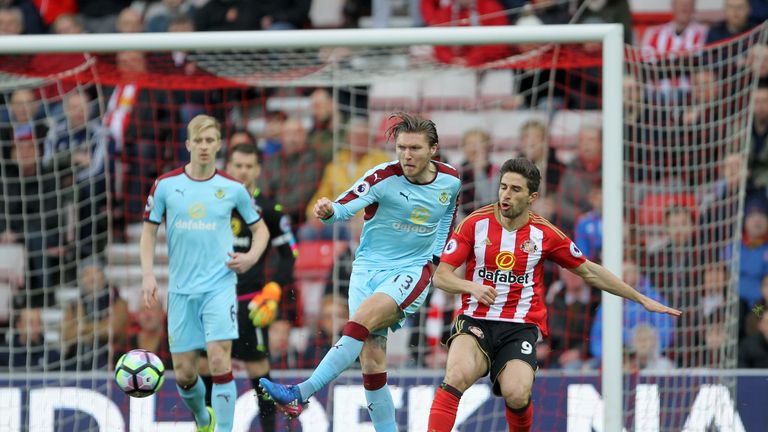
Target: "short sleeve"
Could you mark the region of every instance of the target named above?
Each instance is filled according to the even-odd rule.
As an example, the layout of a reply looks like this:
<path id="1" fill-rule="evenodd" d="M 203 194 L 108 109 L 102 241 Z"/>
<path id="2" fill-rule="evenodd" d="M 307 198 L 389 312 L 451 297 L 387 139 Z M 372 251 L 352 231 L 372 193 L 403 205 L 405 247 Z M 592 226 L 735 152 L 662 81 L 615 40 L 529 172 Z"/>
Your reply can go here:
<path id="1" fill-rule="evenodd" d="M 165 203 L 165 183 L 160 182 L 160 180 L 156 180 L 153 185 L 148 195 L 144 210 L 144 215 L 143 217 L 144 221 L 160 225 L 166 210 Z"/>
<path id="2" fill-rule="evenodd" d="M 564 235 L 549 230 L 544 234 L 548 236 L 549 247 L 544 248 L 549 251 L 547 258 L 564 268 L 568 269 L 572 269 L 577 267 L 584 263 L 586 259 L 583 253 L 571 239 Z"/>
<path id="3" fill-rule="evenodd" d="M 474 228 L 474 224 L 470 223 L 466 223 L 466 218 L 465 221 L 459 224 L 456 229 L 452 233 L 443 250 L 440 261 L 458 267 L 465 263 L 470 254 L 473 249 L 473 245 L 471 240 L 473 236 L 472 232 Z"/>
<path id="4" fill-rule="evenodd" d="M 247 191 L 244 186 L 240 185 L 239 184 L 235 198 L 236 202 L 236 209 L 243 219 L 243 220 L 247 225 L 251 225 L 257 222 L 261 219 L 261 215 L 257 210 L 257 206 L 250 195 Z"/>

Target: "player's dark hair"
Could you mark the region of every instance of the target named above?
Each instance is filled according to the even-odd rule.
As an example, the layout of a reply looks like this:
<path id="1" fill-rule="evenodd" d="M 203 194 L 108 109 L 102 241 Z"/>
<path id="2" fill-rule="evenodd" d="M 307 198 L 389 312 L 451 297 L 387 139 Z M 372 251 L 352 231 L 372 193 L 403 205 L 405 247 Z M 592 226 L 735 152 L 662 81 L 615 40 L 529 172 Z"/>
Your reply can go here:
<path id="1" fill-rule="evenodd" d="M 257 161 L 258 164 L 262 163 L 263 159 L 262 158 L 262 153 L 255 144 L 242 143 L 236 145 L 232 147 L 229 153 L 229 159 L 234 152 L 242 153 L 248 155 L 256 155 Z"/>
<path id="2" fill-rule="evenodd" d="M 420 117 L 402 112 L 392 113 L 389 118 L 393 123 L 387 130 L 386 135 L 388 139 L 396 140 L 400 133 L 419 133 L 424 135 L 429 146 L 436 146 L 439 142 L 438 136 L 435 124 L 430 120 L 420 118 Z"/>
<path id="3" fill-rule="evenodd" d="M 506 160 L 500 169 L 500 178 L 504 176 L 507 173 L 517 173 L 524 177 L 527 181 L 527 186 L 530 194 L 538 191 L 541 180 L 541 175 L 536 165 L 527 159 L 522 157 Z"/>

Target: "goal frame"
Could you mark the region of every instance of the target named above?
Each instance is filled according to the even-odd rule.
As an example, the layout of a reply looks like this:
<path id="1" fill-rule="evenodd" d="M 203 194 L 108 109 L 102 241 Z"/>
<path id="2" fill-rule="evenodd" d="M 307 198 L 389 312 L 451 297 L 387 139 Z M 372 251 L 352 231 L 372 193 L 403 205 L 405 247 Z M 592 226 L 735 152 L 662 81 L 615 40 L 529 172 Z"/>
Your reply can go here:
<path id="1" fill-rule="evenodd" d="M 586 25 L 555 25 L 524 27 L 513 26 L 434 28 L 305 30 L 270 32 L 250 31 L 230 32 L 164 33 L 6 36 L 0 38 L 0 54 L 7 55 L 44 53 L 89 52 L 200 50 L 215 51 L 242 49 L 268 49 L 434 45 L 473 45 L 535 43 L 575 43 L 600 42 L 602 51 L 602 116 L 603 242 L 602 263 L 612 273 L 620 276 L 622 272 L 623 242 L 623 124 L 622 83 L 624 63 L 623 27 L 619 24 L 590 24 Z M 623 427 L 622 330 L 621 325 L 603 325 L 601 393 L 604 401 L 604 431 L 620 431 Z M 603 321 L 610 323 L 622 323 L 622 298 L 602 292 Z"/>

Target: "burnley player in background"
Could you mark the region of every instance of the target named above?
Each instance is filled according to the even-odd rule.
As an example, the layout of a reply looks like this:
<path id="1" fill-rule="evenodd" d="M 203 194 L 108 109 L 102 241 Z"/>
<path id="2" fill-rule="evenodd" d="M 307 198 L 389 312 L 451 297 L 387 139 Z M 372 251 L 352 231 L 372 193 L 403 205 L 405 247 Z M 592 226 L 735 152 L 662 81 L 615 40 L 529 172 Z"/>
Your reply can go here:
<path id="1" fill-rule="evenodd" d="M 238 338 L 236 274 L 245 272 L 257 262 L 265 249 L 269 238 L 268 229 L 253 205 L 249 194 L 243 185 L 215 168 L 216 154 L 221 147 L 220 126 L 218 120 L 206 115 L 198 115 L 189 122 L 186 147 L 190 154 L 190 163 L 161 176 L 155 181 L 146 203 L 140 246 L 143 298 L 147 308 L 156 302 L 157 282 L 154 275 L 154 255 L 158 226 L 165 220 L 166 226 L 169 264 L 168 299 L 168 334 L 176 378 L 177 389 L 184 403 L 193 412 L 198 432 L 232 432 L 237 393 L 231 367 L 231 341 Z M 233 239 L 230 221 L 234 209 L 240 214 L 252 233 L 254 239 L 247 253 L 233 252 Z M 207 349 L 213 383 L 212 408 L 207 408 L 205 402 L 206 388 L 198 373 L 199 352 Z"/>
<path id="2" fill-rule="evenodd" d="M 428 432 L 452 431 L 460 397 L 478 378 L 490 373 L 494 394 L 504 398 L 506 405 L 506 417 L 510 432 L 530 431 L 532 422 L 531 390 L 537 365 L 535 345 L 540 332 L 547 337 L 547 313 L 544 301 L 543 264 L 547 258 L 581 277 L 589 285 L 639 303 L 649 311 L 679 316 L 681 312 L 663 305 L 641 294 L 601 266 L 586 259 L 571 240 L 544 218 L 530 212 L 529 208 L 538 197 L 540 174 L 536 166 L 525 158 L 507 160 L 501 168 L 498 196 L 499 202 L 481 208 L 471 214 L 456 227 L 444 250 L 433 280 L 436 287 L 448 292 L 462 295 L 462 302 L 448 341 L 449 351 L 444 381 L 437 390 L 430 412 Z M 454 269 L 467 263 L 465 279 L 455 276 Z"/>
<path id="3" fill-rule="evenodd" d="M 275 428 L 275 404 L 266 399 L 258 383 L 259 378 L 270 378 L 268 331 L 277 314 L 277 302 L 264 303 L 257 301 L 266 282 L 265 265 L 266 253 L 251 269 L 238 275 L 237 283 L 239 338 L 233 341 L 231 357 L 244 361 L 246 370 L 257 395 L 261 428 L 262 432 L 273 432 Z M 288 287 L 293 281 L 293 271 L 297 249 L 289 217 L 281 212 L 281 206 L 263 194 L 256 184 L 261 172 L 261 156 L 252 137 L 248 137 L 248 142 L 236 143 L 230 138 L 230 149 L 225 171 L 237 180 L 243 183 L 251 196 L 257 211 L 262 217 L 269 231 L 272 246 L 276 254 L 272 258 L 273 266 L 270 283 L 275 283 L 280 287 Z M 234 212 L 231 221 L 235 252 L 247 252 L 251 246 L 253 237 L 240 213 Z M 206 361 L 201 357 L 200 372 L 206 386 L 207 394 L 206 402 L 210 405 L 212 392 L 212 382 Z M 242 131 L 235 136 L 244 136 Z"/>
<path id="4" fill-rule="evenodd" d="M 283 386 L 264 379 L 260 380 L 262 386 L 288 416 L 298 415 L 309 398 L 353 364 L 358 355 L 363 372 L 363 379 L 369 414 L 377 432 L 397 431 L 394 403 L 386 383 L 386 340 L 390 327 L 393 331 L 402 327 L 406 317 L 416 312 L 428 294 L 433 268 L 449 234 L 455 216 L 460 183 L 457 171 L 449 165 L 432 160 L 438 150 L 438 137 L 434 122 L 402 113 L 393 116 L 398 122 L 388 130 L 388 136 L 394 138 L 398 160 L 378 165 L 370 170 L 334 203 L 323 197 L 314 205 L 314 215 L 326 223 L 349 219 L 365 208 L 365 220 L 349 283 L 349 314 L 351 318 L 343 328 L 342 337 L 324 357 L 309 379 L 295 386 Z"/>

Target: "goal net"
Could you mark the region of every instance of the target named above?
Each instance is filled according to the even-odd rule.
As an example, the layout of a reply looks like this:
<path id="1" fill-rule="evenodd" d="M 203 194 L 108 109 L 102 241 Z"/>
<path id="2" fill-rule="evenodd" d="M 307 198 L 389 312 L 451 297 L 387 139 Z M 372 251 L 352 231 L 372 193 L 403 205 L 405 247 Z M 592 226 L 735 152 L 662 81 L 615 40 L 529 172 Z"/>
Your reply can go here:
<path id="1" fill-rule="evenodd" d="M 0 411 L 12 413 L 0 421 L 1 430 L 187 430 L 193 422 L 175 391 L 171 373 L 162 391 L 148 399 L 129 399 L 115 388 L 110 372 L 120 353 L 139 347 L 154 351 L 172 369 L 165 339 L 164 309 L 142 310 L 138 242 L 145 199 L 155 177 L 187 162 L 186 123 L 197 114 L 208 113 L 222 121 L 224 141 L 219 168 L 233 144 L 252 141 L 263 152 L 259 188 L 290 216 L 298 251 L 290 286 L 285 287 L 279 321 L 269 328 L 272 376 L 289 383 L 306 377 L 333 343 L 348 318 L 345 295 L 362 219 L 326 228 L 309 218 L 311 205 L 318 197 L 336 198 L 371 166 L 394 158 L 394 145 L 384 137 L 391 112 L 408 111 L 432 119 L 438 127 L 441 159 L 457 167 L 462 177 L 460 217 L 497 199 L 498 166 L 511 157 L 526 156 L 542 170 L 541 197 L 533 208 L 572 236 L 588 258 L 600 262 L 602 249 L 623 250 L 624 278 L 646 293 L 686 312 L 680 320 L 654 317 L 625 302 L 622 346 L 602 342 L 601 294 L 553 266 L 547 269 L 542 300 L 548 304 L 550 337 L 537 344 L 540 366 L 534 389 L 534 430 L 602 430 L 604 404 L 601 395 L 601 355 L 619 350 L 624 357 L 622 421 L 628 431 L 701 430 L 713 423 L 722 430 L 750 430 L 743 411 L 734 408 L 740 394 L 735 373 L 739 325 L 738 255 L 754 91 L 761 61 L 753 47 L 766 41 L 763 26 L 747 35 L 695 52 L 657 58 L 627 48 L 623 83 L 605 87 L 601 40 L 590 43 L 536 42 L 522 35 L 519 43 L 448 47 L 409 42 L 393 34 L 360 32 L 360 39 L 319 48 L 285 49 L 294 32 L 270 34 L 275 45 L 256 49 L 207 42 L 204 49 L 114 51 L 96 54 L 25 54 L 0 57 L 0 91 L 7 104 L 0 114 L 2 197 L 0 208 L 0 321 L 5 330 L 0 346 L 0 390 Z M 457 300 L 436 290 L 406 328 L 388 337 L 389 377 L 401 430 L 425 430 L 430 402 L 442 377 L 447 353 L 441 344 L 453 319 Z M 304 430 L 371 430 L 359 370 L 353 369 L 316 396 L 305 413 L 290 426 Z M 493 395 L 486 377 L 463 396 L 456 430 L 506 430 L 502 400 Z M 623 243 L 602 236 L 603 165 L 622 166 L 624 202 L 604 204 L 623 208 Z M 603 160 L 603 96 L 624 86 L 623 159 Z M 243 362 L 234 362 L 239 391 L 236 430 L 262 430 Z M 168 273 L 164 229 L 161 225 L 155 269 L 164 299 Z M 268 252 L 267 273 L 275 272 L 275 252 Z M 85 39 L 71 38 L 70 52 Z M 467 66 L 449 59 L 474 58 Z"/>

